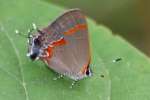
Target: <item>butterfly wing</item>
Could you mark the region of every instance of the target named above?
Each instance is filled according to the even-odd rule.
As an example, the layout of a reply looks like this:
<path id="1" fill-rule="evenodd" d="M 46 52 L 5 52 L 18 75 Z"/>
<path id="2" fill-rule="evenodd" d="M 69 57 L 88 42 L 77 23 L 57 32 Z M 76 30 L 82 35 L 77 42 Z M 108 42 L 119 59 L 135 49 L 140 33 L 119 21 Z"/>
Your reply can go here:
<path id="1" fill-rule="evenodd" d="M 48 62 L 48 66 L 54 70 L 59 73 L 64 74 L 68 76 L 73 79 L 78 80 L 76 79 L 81 79 L 86 76 L 84 71 L 87 67 L 89 65 L 90 57 L 89 41 L 87 25 L 85 18 L 85 17 L 80 10 L 76 9 L 73 10 L 70 10 L 66 12 L 61 16 L 57 18 L 54 22 L 50 24 L 47 28 L 43 29 L 44 32 L 48 33 L 47 36 L 47 42 L 51 44 L 60 40 L 63 38 L 65 40 L 65 44 L 63 45 L 58 46 L 54 47 L 53 54 L 51 58 L 50 58 Z"/>

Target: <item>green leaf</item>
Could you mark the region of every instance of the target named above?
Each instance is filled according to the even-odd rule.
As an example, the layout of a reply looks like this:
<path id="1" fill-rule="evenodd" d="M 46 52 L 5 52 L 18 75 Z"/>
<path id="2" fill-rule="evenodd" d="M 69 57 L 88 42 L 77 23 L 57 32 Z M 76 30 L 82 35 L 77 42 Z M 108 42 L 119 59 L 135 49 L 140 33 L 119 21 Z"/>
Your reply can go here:
<path id="1" fill-rule="evenodd" d="M 117 36 L 112 35 L 112 32 L 108 29 L 101 25 L 97 25 L 94 21 L 88 19 L 90 37 L 91 41 L 92 51 L 92 62 L 91 67 L 93 71 L 93 76 L 79 81 L 71 90 L 69 87 L 73 81 L 67 78 L 61 79 L 54 81 L 53 78 L 57 75 L 53 71 L 49 69 L 41 61 L 33 62 L 26 57 L 27 47 L 26 39 L 18 36 L 14 32 L 16 28 L 25 34 L 30 27 L 32 22 L 36 23 L 39 27 L 43 27 L 49 24 L 49 22 L 53 20 L 64 11 L 64 8 L 58 7 L 52 4 L 49 4 L 45 2 L 36 0 L 10 0 L 9 2 L 4 0 L 0 0 L 0 13 L 1 11 L 0 20 L 0 80 L 0 100 L 58 100 L 116 100 L 150 100 L 150 89 L 149 85 L 150 81 L 150 62 L 148 58 L 121 38 Z M 113 62 L 113 60 L 119 58 L 121 56 L 122 60 L 117 62 Z"/>

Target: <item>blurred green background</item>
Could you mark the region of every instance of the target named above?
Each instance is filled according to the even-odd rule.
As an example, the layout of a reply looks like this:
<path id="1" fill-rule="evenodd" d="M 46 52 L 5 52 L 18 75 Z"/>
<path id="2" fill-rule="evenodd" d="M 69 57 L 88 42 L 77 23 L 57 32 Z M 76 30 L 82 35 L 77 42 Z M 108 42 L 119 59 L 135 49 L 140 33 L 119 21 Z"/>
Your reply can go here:
<path id="1" fill-rule="evenodd" d="M 142 51 L 146 54 L 150 56 L 150 38 L 149 40 L 150 34 L 150 0 L 46 0 L 47 2 L 51 2 L 58 5 L 68 8 L 80 8 L 89 16 L 95 20 L 98 24 L 102 24 L 106 26 L 112 30 L 114 34 L 115 33 L 120 35 L 123 37 L 131 43 L 136 47 Z"/>

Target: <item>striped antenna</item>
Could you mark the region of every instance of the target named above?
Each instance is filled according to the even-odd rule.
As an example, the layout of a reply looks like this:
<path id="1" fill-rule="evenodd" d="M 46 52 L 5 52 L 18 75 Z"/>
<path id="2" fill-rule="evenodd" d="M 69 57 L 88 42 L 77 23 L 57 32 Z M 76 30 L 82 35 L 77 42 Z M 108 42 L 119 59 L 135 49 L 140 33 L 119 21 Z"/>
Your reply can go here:
<path id="1" fill-rule="evenodd" d="M 22 34 L 24 33 L 19 32 L 19 30 L 15 30 L 15 33 L 20 36 L 25 37 L 27 37 L 27 34 Z"/>

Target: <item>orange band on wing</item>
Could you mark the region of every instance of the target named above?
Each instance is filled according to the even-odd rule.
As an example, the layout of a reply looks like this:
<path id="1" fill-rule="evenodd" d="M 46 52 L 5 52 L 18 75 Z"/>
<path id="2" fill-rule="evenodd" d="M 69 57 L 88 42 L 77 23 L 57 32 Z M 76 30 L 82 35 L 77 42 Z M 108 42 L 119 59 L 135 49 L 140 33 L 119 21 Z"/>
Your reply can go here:
<path id="1" fill-rule="evenodd" d="M 51 44 L 52 45 L 47 47 L 49 48 L 46 48 L 44 52 L 45 52 L 46 56 L 45 57 L 41 57 L 41 58 L 44 62 L 48 64 L 50 59 L 51 58 L 53 54 L 53 50 L 55 46 L 58 46 L 66 44 L 66 42 L 64 38 L 61 39 L 56 41 L 55 41 Z"/>
<path id="2" fill-rule="evenodd" d="M 66 44 L 66 42 L 64 38 L 61 39 L 57 41 L 54 41 L 51 45 L 55 47 L 56 46 L 58 46 Z"/>
<path id="3" fill-rule="evenodd" d="M 63 33 L 63 34 L 70 35 L 80 30 L 84 30 L 88 27 L 87 26 L 86 24 L 79 24 L 74 27 Z"/>
<path id="4" fill-rule="evenodd" d="M 46 58 L 50 58 L 52 56 L 52 52 L 53 48 L 51 47 L 49 47 L 45 50 L 48 52 L 49 56 Z"/>

